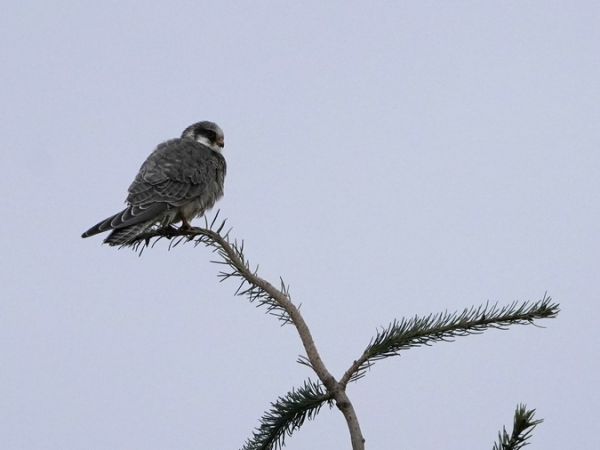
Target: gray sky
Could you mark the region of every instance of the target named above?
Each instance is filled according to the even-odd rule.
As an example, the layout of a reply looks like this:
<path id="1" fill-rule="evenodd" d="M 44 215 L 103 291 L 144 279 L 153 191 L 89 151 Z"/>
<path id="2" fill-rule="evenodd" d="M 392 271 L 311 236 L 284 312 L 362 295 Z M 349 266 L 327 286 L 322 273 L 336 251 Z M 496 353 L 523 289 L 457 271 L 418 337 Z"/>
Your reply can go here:
<path id="1" fill-rule="evenodd" d="M 101 238 L 79 239 L 82 231 L 121 208 L 127 188 L 143 160 L 159 142 L 179 135 L 186 126 L 198 120 L 215 120 L 225 130 L 228 167 L 225 198 L 217 205 L 267 279 L 283 276 L 306 317 L 329 369 L 338 377 L 359 354 L 377 329 L 395 318 L 468 307 L 490 300 L 503 303 L 543 297 L 545 290 L 563 306 L 559 319 L 542 323 L 548 328 L 518 327 L 415 350 L 377 364 L 365 378 L 349 389 L 370 449 L 490 449 L 500 427 L 511 422 L 515 404 L 526 401 L 546 421 L 535 433 L 532 449 L 595 448 L 600 394 L 597 309 L 600 136 L 600 8 L 597 2 L 250 2 L 31 2 L 5 3 L 0 21 L 2 68 L 0 127 L 3 141 L 1 186 L 5 218 L 0 226 L 2 298 L 0 302 L 0 448 L 12 449 L 238 449 L 271 401 L 313 374 L 294 360 L 302 352 L 297 333 L 233 295 L 234 283 L 218 284 L 207 249 L 157 247 L 142 256 L 100 245 Z M 342 415 L 327 409 L 288 441 L 288 449 L 339 449 L 351 447 Z"/>

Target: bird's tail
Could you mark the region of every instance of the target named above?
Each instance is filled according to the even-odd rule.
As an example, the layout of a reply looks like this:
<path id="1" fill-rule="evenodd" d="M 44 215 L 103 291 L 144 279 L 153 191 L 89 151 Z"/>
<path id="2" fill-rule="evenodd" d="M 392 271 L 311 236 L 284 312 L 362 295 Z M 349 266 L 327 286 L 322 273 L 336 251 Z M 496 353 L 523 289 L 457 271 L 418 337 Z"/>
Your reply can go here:
<path id="1" fill-rule="evenodd" d="M 95 235 L 109 230 L 114 228 L 113 222 L 124 213 L 120 212 L 98 223 L 82 234 L 81 238 L 86 238 Z"/>
<path id="2" fill-rule="evenodd" d="M 166 203 L 156 203 L 149 206 L 140 205 L 128 207 L 124 210 L 98 223 L 82 234 L 83 239 L 106 231 L 113 230 L 104 242 L 110 245 L 123 245 L 129 243 L 139 234 L 143 232 L 161 219 L 169 207 Z"/>
<path id="3" fill-rule="evenodd" d="M 103 242 L 107 244 L 113 246 L 117 246 L 126 245 L 130 243 L 142 233 L 152 226 L 154 223 L 154 221 L 149 221 L 113 230 Z"/>

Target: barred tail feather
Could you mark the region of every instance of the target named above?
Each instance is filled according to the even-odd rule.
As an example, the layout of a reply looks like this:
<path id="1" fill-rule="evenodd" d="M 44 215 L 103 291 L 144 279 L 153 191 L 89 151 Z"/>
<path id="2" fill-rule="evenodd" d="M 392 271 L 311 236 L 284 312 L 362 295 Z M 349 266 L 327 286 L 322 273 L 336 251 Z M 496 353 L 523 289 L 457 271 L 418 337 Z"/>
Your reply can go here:
<path id="1" fill-rule="evenodd" d="M 82 234 L 81 238 L 85 238 L 113 229 L 112 223 L 117 217 L 122 215 L 123 211 L 116 214 L 98 223 Z"/>
<path id="2" fill-rule="evenodd" d="M 100 222 L 82 234 L 83 239 L 112 229 L 116 231 L 128 229 L 136 225 L 143 225 L 144 229 L 148 227 L 148 221 L 151 220 L 150 224 L 159 221 L 164 213 L 169 209 L 168 203 L 156 203 L 148 205 L 132 205 L 120 212 Z"/>
<path id="3" fill-rule="evenodd" d="M 132 242 L 139 235 L 145 231 L 153 225 L 154 221 L 150 221 L 141 223 L 122 228 L 116 229 L 112 231 L 104 241 L 107 244 L 113 246 L 126 245 Z"/>

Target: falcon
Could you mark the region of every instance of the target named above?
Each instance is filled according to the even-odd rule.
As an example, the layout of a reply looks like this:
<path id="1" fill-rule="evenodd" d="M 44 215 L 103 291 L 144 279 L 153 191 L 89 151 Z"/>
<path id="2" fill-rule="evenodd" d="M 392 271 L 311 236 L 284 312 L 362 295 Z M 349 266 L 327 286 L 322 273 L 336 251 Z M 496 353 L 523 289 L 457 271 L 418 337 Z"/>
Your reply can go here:
<path id="1" fill-rule="evenodd" d="M 180 138 L 168 140 L 160 144 L 143 163 L 137 175 L 129 188 L 126 201 L 127 207 L 122 211 L 100 222 L 81 235 L 84 238 L 112 230 L 103 242 L 113 246 L 130 244 L 139 235 L 153 226 L 168 227 L 180 221 L 182 230 L 191 229 L 190 221 L 212 207 L 217 200 L 223 196 L 224 180 L 226 172 L 226 162 L 222 154 L 224 143 L 224 135 L 222 129 L 214 122 L 204 121 L 191 125 L 184 130 Z"/>

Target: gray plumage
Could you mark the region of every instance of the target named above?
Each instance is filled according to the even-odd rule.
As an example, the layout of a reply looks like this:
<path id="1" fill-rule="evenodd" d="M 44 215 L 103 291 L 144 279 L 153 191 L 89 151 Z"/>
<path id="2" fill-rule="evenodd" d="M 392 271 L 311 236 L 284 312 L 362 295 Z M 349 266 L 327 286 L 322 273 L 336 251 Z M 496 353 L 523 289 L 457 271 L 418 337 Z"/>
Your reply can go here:
<path id="1" fill-rule="evenodd" d="M 126 202 L 128 206 L 122 211 L 98 223 L 83 234 L 84 238 L 109 230 L 113 230 L 103 242 L 112 245 L 125 245 L 132 242 L 137 236 L 155 225 L 164 227 L 181 221 L 184 228 L 190 228 L 190 221 L 212 207 L 223 194 L 224 179 L 226 172 L 226 162 L 220 151 L 224 145 L 223 131 L 213 122 L 198 122 L 185 129 L 181 138 L 169 140 L 159 145 L 143 164 L 128 191 Z"/>

